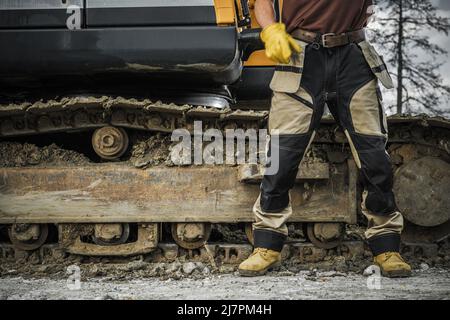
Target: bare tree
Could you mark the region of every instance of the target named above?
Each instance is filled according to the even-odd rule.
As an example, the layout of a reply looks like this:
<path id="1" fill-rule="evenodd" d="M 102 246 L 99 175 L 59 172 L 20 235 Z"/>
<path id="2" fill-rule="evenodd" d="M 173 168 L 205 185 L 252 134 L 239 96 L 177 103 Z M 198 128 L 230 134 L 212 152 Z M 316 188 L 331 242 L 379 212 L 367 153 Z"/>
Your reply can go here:
<path id="1" fill-rule="evenodd" d="M 450 86 L 444 84 L 439 70 L 448 51 L 438 44 L 432 43 L 426 33 L 433 32 L 441 33 L 448 35 L 450 28 L 450 20 L 446 17 L 439 16 L 437 8 L 428 0 L 376 0 L 377 10 L 376 21 L 372 36 L 372 40 L 379 44 L 383 51 L 386 62 L 397 70 L 391 73 L 397 81 L 397 101 L 396 106 L 389 106 L 396 109 L 397 113 L 426 112 L 441 115 L 450 114 L 450 110 L 443 110 L 439 107 L 450 98 Z"/>

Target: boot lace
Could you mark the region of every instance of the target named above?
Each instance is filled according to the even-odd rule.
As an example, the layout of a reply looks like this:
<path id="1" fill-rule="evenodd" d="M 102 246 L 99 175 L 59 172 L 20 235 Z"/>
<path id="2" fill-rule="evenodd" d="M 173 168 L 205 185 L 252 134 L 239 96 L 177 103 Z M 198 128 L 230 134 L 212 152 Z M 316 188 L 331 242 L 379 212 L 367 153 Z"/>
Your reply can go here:
<path id="1" fill-rule="evenodd" d="M 255 248 L 255 249 L 251 256 L 253 256 L 258 254 L 260 255 L 265 259 L 267 258 L 268 250 L 269 249 L 263 248 Z"/>
<path id="2" fill-rule="evenodd" d="M 388 252 L 386 253 L 385 254 L 385 261 L 387 261 L 391 259 L 392 258 L 394 258 L 396 260 L 400 260 L 401 262 L 405 262 L 399 253 L 395 252 Z"/>

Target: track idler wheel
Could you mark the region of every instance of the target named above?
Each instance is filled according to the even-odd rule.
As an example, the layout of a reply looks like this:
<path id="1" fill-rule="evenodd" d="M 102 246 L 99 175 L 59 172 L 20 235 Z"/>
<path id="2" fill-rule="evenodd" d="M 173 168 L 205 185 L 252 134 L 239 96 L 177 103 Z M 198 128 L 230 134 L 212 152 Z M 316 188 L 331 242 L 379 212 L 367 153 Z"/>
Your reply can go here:
<path id="1" fill-rule="evenodd" d="M 397 204 L 404 217 L 409 221 L 418 226 L 430 228 L 440 226 L 450 221 L 450 164 L 443 160 L 438 158 L 428 156 L 413 161 L 399 168 L 395 175 L 394 184 L 394 189 Z"/>
<path id="2" fill-rule="evenodd" d="M 39 248 L 46 242 L 48 235 L 48 228 L 47 224 L 13 224 L 8 231 L 10 240 L 14 246 L 18 249 L 22 250 L 29 251 L 35 250 Z"/>
<path id="3" fill-rule="evenodd" d="M 93 133 L 92 140 L 92 145 L 94 150 L 102 159 L 109 160 L 115 160 L 121 157 L 125 153 L 127 149 L 129 144 L 129 140 L 128 135 L 123 128 L 114 127 L 110 126 L 106 126 L 98 129 Z"/>
<path id="4" fill-rule="evenodd" d="M 209 238 L 211 231 L 211 223 L 172 223 L 171 228 L 171 233 L 174 240 L 180 247 L 187 249 L 197 249 L 203 246 Z"/>
<path id="5" fill-rule="evenodd" d="M 308 223 L 306 226 L 306 234 L 308 238 L 316 247 L 324 249 L 331 249 L 336 247 L 340 245 L 342 241 L 344 233 L 344 226 L 340 223 Z"/>

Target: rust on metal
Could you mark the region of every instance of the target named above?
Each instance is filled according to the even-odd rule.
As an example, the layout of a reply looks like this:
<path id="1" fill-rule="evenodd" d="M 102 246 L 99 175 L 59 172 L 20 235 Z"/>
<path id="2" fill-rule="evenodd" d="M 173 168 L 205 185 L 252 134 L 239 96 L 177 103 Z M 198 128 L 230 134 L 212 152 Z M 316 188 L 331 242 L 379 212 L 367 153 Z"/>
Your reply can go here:
<path id="1" fill-rule="evenodd" d="M 253 221 L 252 207 L 259 193 L 259 186 L 240 183 L 238 167 L 220 166 L 182 167 L 154 167 L 143 170 L 117 164 L 104 164 L 92 166 L 47 168 L 4 168 L 0 169 L 0 218 L 0 223 L 114 223 L 137 222 L 194 222 L 229 223 Z M 356 190 L 356 182 L 352 178 L 351 167 L 345 164 L 333 165 L 329 180 L 316 180 L 298 183 L 292 191 L 294 211 L 291 222 L 352 222 L 356 220 Z M 345 178 L 350 171 L 350 180 Z"/>
<path id="2" fill-rule="evenodd" d="M 99 245 L 92 243 L 83 242 L 79 236 L 75 238 L 65 238 L 69 234 L 63 230 L 66 227 L 63 223 L 60 228 L 61 241 L 64 245 L 63 249 L 69 253 L 90 256 L 129 256 L 149 253 L 156 249 L 158 242 L 158 228 L 157 224 L 141 224 L 138 226 L 137 239 L 135 242 L 128 243 L 108 246 Z"/>
<path id="3" fill-rule="evenodd" d="M 330 178 L 330 167 L 329 163 L 323 162 L 313 162 L 311 163 L 303 162 L 297 175 L 296 180 L 325 180 Z M 258 183 L 262 180 L 264 173 L 264 166 L 255 164 L 244 164 L 239 167 L 239 181 L 247 183 Z"/>

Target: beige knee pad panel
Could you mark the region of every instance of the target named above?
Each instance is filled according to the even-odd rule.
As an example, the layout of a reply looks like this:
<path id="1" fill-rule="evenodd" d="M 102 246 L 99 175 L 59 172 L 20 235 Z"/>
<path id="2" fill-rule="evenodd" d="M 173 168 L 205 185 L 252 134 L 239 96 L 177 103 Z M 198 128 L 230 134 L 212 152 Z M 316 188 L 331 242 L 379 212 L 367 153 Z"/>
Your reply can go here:
<path id="1" fill-rule="evenodd" d="M 287 93 L 274 92 L 269 118 L 269 129 L 271 133 L 274 130 L 278 130 L 277 134 L 283 135 L 304 134 L 308 132 L 309 130 L 313 114 L 313 109 L 305 105 L 299 101 L 286 94 Z M 304 89 L 300 88 L 296 95 L 313 104 L 313 99 Z"/>
<path id="2" fill-rule="evenodd" d="M 384 110 L 379 100 L 377 92 L 377 80 L 374 79 L 362 87 L 354 94 L 350 103 L 350 110 L 353 126 L 356 133 L 368 135 L 386 136 L 383 131 L 387 132 L 387 124 Z"/>

